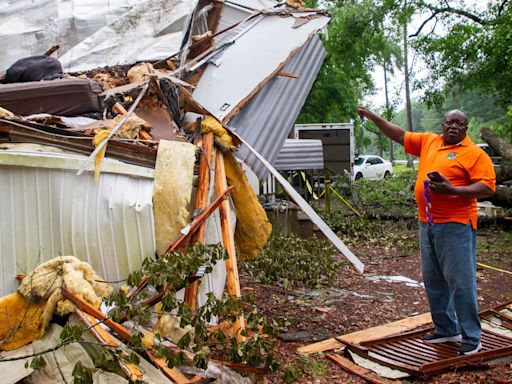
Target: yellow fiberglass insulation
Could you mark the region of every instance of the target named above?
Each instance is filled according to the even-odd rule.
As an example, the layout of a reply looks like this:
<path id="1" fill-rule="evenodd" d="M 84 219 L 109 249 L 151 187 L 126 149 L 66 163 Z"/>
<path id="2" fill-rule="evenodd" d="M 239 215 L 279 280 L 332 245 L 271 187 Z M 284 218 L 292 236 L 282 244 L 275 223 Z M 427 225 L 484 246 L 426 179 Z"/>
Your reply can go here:
<path id="1" fill-rule="evenodd" d="M 37 339 L 41 338 L 44 334 L 46 326 L 43 319 L 43 313 L 46 302 L 38 303 L 32 303 L 24 298 L 20 293 L 16 292 L 0 299 L 0 350 L 15 350 Z"/>
<path id="2" fill-rule="evenodd" d="M 88 264 L 72 256 L 61 256 L 46 262 L 37 267 L 27 276 L 23 280 L 18 289 L 18 293 L 13 294 L 0 299 L 0 350 L 16 349 L 35 340 L 40 338 L 43 334 L 54 313 L 63 315 L 73 312 L 75 308 L 73 304 L 62 296 L 62 288 L 66 288 L 70 292 L 97 308 L 101 305 L 101 300 L 112 292 L 112 287 L 103 281 Z"/>
<path id="3" fill-rule="evenodd" d="M 213 132 L 214 136 L 215 143 L 221 148 L 223 152 L 230 152 L 235 151 L 236 147 L 231 136 L 225 128 L 216 119 L 211 116 L 206 115 L 203 119 L 201 123 L 201 133 Z"/>
<path id="4" fill-rule="evenodd" d="M 236 211 L 236 215 L 237 219 L 235 233 L 235 242 L 239 252 L 240 259 L 244 260 L 256 258 L 266 243 L 272 231 L 272 227 L 263 208 L 259 202 L 257 196 L 250 185 L 248 180 L 244 172 L 232 153 L 226 153 L 224 157 L 226 176 L 228 184 L 234 188 L 231 194 Z"/>

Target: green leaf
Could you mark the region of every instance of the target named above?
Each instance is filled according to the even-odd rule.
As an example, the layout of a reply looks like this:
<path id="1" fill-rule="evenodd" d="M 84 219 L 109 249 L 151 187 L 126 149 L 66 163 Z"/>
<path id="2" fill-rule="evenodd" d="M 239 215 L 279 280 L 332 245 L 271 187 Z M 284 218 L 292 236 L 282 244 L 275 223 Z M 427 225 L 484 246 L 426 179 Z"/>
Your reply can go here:
<path id="1" fill-rule="evenodd" d="M 93 382 L 92 376 L 93 372 L 93 370 L 82 365 L 82 364 L 79 360 L 75 365 L 72 372 L 72 375 L 74 379 L 72 384 L 92 384 Z"/>
<path id="2" fill-rule="evenodd" d="M 30 368 L 37 372 L 43 370 L 46 366 L 47 365 L 45 359 L 42 357 L 44 356 L 35 356 L 30 363 Z M 24 364 L 26 365 L 25 366 L 29 363 L 28 362 Z"/>

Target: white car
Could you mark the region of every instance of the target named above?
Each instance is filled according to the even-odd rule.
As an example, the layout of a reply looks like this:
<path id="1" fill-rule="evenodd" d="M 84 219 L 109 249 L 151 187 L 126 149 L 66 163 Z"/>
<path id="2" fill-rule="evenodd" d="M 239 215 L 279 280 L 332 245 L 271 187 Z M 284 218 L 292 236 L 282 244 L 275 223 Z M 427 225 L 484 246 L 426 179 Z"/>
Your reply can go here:
<path id="1" fill-rule="evenodd" d="M 356 158 L 354 164 L 354 168 L 353 179 L 358 180 L 362 178 L 369 179 L 379 179 L 391 176 L 392 174 L 392 163 L 378 156 L 370 155 L 364 155 Z"/>

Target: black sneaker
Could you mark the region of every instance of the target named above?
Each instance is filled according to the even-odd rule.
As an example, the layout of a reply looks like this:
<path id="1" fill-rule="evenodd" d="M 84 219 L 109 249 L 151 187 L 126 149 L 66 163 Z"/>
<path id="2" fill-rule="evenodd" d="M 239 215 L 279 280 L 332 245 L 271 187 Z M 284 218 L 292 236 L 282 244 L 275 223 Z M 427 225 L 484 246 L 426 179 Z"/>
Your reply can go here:
<path id="1" fill-rule="evenodd" d="M 474 354 L 478 352 L 482 349 L 482 347 L 481 343 L 476 344 L 478 345 L 467 343 L 463 343 L 459 348 L 459 354 L 464 355 L 469 355 Z"/>
<path id="2" fill-rule="evenodd" d="M 427 343 L 436 343 L 455 342 L 459 342 L 462 340 L 462 336 L 460 334 L 456 335 L 448 336 L 444 336 L 434 333 L 436 332 L 432 332 L 427 334 L 423 337 L 423 341 Z"/>

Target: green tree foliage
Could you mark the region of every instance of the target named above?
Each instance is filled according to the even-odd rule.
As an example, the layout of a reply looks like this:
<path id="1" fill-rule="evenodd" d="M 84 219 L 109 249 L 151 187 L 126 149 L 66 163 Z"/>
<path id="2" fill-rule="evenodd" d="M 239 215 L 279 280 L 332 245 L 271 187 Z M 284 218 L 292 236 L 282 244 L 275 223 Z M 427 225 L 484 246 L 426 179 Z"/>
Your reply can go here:
<path id="1" fill-rule="evenodd" d="M 413 44 L 417 52 L 421 53 L 428 67 L 430 76 L 422 86 L 427 89 L 426 100 L 431 104 L 440 104 L 446 94 L 452 91 L 459 92 L 460 88 L 464 90 L 470 89 L 493 95 L 501 106 L 506 107 L 511 104 L 512 92 L 512 8 L 507 0 L 487 0 L 487 7 L 483 2 L 443 1 L 443 2 L 419 0 L 415 2 L 417 12 L 422 14 L 424 21 L 414 35 Z M 434 24 L 441 28 L 433 29 Z M 439 29 L 444 33 L 436 33 Z"/>
<path id="2" fill-rule="evenodd" d="M 459 90 L 459 93 L 452 92 L 448 92 L 445 99 L 439 107 L 429 106 L 428 102 L 417 102 L 413 103 L 413 122 L 416 132 L 430 132 L 441 133 L 441 123 L 444 113 L 450 110 L 459 109 L 465 112 L 469 119 L 468 134 L 474 142 L 482 142 L 480 135 L 480 131 L 482 127 L 490 127 L 494 129 L 498 132 L 503 131 L 507 125 L 506 109 L 501 106 L 496 100 L 496 96 L 484 94 L 480 92 L 472 90 Z M 405 127 L 405 110 L 401 110 L 392 121 L 402 127 Z"/>
<path id="3" fill-rule="evenodd" d="M 394 10 L 395 2 L 387 0 L 348 0 L 335 2 L 327 2 L 332 19 L 327 32 L 323 37 L 323 42 L 328 55 L 298 119 L 298 123 L 340 122 L 356 117 L 356 107 L 365 94 L 373 92 L 374 88 L 371 72 L 376 65 L 380 65 L 385 60 L 389 62 L 399 62 L 400 49 L 396 42 L 396 34 L 390 33 L 391 29 L 386 30 L 383 26 L 387 16 Z"/>

